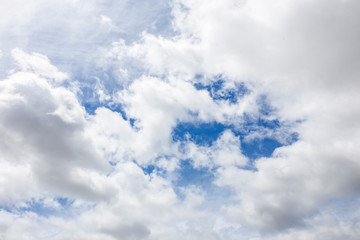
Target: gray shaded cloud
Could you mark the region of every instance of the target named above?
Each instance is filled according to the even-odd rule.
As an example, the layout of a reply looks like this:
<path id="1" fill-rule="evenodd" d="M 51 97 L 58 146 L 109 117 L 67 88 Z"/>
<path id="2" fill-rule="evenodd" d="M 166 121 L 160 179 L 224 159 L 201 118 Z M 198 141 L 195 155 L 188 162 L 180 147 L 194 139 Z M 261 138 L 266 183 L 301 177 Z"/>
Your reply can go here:
<path id="1" fill-rule="evenodd" d="M 80 106 L 74 93 L 62 87 L 56 87 L 48 80 L 35 72 L 25 71 L 11 74 L 8 79 L 0 81 L 1 98 L 0 102 L 1 114 L 0 118 L 1 126 L 1 150 L 1 162 L 6 165 L 13 166 L 15 171 L 16 166 L 29 168 L 32 181 L 30 188 L 40 186 L 55 194 L 70 196 L 81 196 L 89 199 L 101 198 L 102 193 L 98 194 L 86 183 L 78 178 L 77 167 L 105 173 L 110 170 L 108 163 L 102 159 L 100 154 L 93 150 L 92 143 L 85 135 L 85 110 Z M 38 60 L 42 61 L 44 59 L 33 57 L 30 64 L 36 64 Z M 29 57 L 26 53 L 20 52 L 24 58 Z M 34 192 L 34 197 L 38 197 L 39 192 Z M 13 192 L 18 191 L 14 187 Z"/>
<path id="2" fill-rule="evenodd" d="M 103 227 L 102 232 L 109 234 L 113 236 L 117 239 L 131 240 L 144 239 L 148 239 L 149 233 L 150 235 L 150 230 L 144 225 L 140 223 L 136 223 L 131 224 L 116 226 L 112 228 L 107 227 Z"/>

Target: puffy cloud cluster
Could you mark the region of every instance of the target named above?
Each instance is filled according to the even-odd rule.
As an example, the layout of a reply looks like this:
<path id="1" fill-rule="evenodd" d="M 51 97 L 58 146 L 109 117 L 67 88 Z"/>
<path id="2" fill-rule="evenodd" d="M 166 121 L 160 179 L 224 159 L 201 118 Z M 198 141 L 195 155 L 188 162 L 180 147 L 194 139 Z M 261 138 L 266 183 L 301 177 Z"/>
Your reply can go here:
<path id="1" fill-rule="evenodd" d="M 141 58 L 150 73 L 189 79 L 196 74 L 212 75 L 223 74 L 234 81 L 245 82 L 254 95 L 266 94 L 268 102 L 276 109 L 274 114 L 279 119 L 286 121 L 301 121 L 296 130 L 299 135 L 299 141 L 290 146 L 279 148 L 272 157 L 259 159 L 255 163 L 256 173 L 232 167 L 218 169 L 217 184 L 232 186 L 238 194 L 239 204 L 229 207 L 229 214 L 241 222 L 268 232 L 278 231 L 303 225 L 306 218 L 314 214 L 332 199 L 343 199 L 352 198 L 358 195 L 359 148 L 358 129 L 359 110 L 358 83 L 359 71 L 356 65 L 360 56 L 356 43 L 360 37 L 357 27 L 359 23 L 357 16 L 360 5 L 355 1 L 300 1 L 267 3 L 260 1 L 176 1 L 174 5 L 174 26 L 181 33 L 174 38 L 156 37 L 150 34 L 145 34 L 141 43 L 128 46 L 127 50 L 132 56 Z"/>
<path id="2" fill-rule="evenodd" d="M 41 187 L 56 194 L 60 194 L 65 191 L 71 194 L 86 195 L 91 198 L 99 195 L 89 187 L 85 180 L 78 178 L 79 169 L 95 169 L 100 171 L 107 172 L 107 163 L 101 158 L 100 154 L 93 150 L 91 140 L 86 138 L 84 132 L 85 121 L 84 110 L 80 105 L 74 93 L 60 86 L 56 86 L 59 79 L 66 76 L 51 65 L 45 57 L 37 54 L 29 55 L 17 49 L 13 51 L 15 59 L 21 59 L 20 65 L 21 70 L 12 74 L 6 79 L 1 81 L 1 139 L 2 145 L 1 156 L 3 167 L 1 168 L 3 181 L 4 201 L 8 204 L 14 204 L 14 198 L 24 200 L 41 197 L 38 187 Z M 15 185 L 24 182 L 23 189 Z M 22 175 L 19 182 L 15 180 Z M 9 189 L 13 190 L 8 194 Z M 53 188 L 54 184 L 58 187 Z"/>
<path id="3" fill-rule="evenodd" d="M 360 174 L 360 126 L 359 67 L 360 52 L 356 46 L 360 39 L 359 24 L 360 5 L 356 0 L 277 1 L 215 0 L 177 0 L 171 2 L 174 33 L 161 36 L 144 31 L 141 40 L 130 44 L 123 40 L 115 42 L 106 50 L 102 49 L 99 64 L 106 68 L 118 68 L 121 74 L 115 76 L 116 86 L 104 84 L 104 79 L 96 78 L 99 107 L 90 115 L 82 104 L 80 85 L 85 83 L 71 77 L 72 73 L 64 73 L 54 66 L 46 56 L 36 53 L 28 54 L 17 48 L 11 51 L 18 68 L 9 72 L 0 84 L 0 238 L 9 239 L 274 239 L 358 239 L 360 234 L 358 201 Z M 179 140 L 173 139 L 174 127 L 182 123 L 221 123 L 225 130 L 209 145 L 198 144 L 189 137 Z M 268 137 L 274 138 L 284 145 L 275 149 L 271 156 L 251 159 L 246 156 L 241 143 Z M 241 83 L 246 87 L 246 93 L 238 94 L 234 103 L 221 97 L 215 99 L 212 92 L 196 86 L 208 86 L 214 82 L 214 76 L 221 76 L 224 82 L 223 91 L 233 89 Z M 192 167 L 189 171 L 207 172 L 212 180 L 204 185 L 178 183 L 179 179 L 189 177 L 191 173 L 181 172 L 181 163 L 188 161 Z M 116 21 L 88 6 L 85 16 L 96 12 L 99 26 L 116 29 Z M 247 133 L 247 123 L 258 120 L 277 121 L 279 127 L 273 128 L 258 126 Z M 289 141 L 290 132 L 297 132 L 297 142 Z M 36 11 L 40 8 L 29 3 L 32 7 L 24 6 L 23 10 Z M 0 33 L 9 23 L 3 21 L 0 25 Z M 65 5 L 78 4 L 77 1 L 67 1 Z M 118 112 L 113 109 L 114 105 L 122 107 Z M 81 14 L 76 19 L 83 19 Z"/>
<path id="4" fill-rule="evenodd" d="M 137 143 L 146 135 L 140 130 L 136 130 L 117 113 L 105 108 L 99 108 L 94 115 L 88 115 L 80 104 L 75 93 L 55 81 L 57 76 L 67 76 L 57 70 L 44 56 L 37 54 L 28 54 L 18 49 L 13 52 L 15 58 L 24 60 L 18 64 L 21 68 L 0 82 L 1 100 L 1 153 L 0 158 L 1 170 L 1 237 L 7 239 L 35 239 L 39 238 L 52 239 L 148 239 L 151 232 L 151 239 L 168 238 L 176 239 L 179 234 L 187 236 L 189 232 L 179 233 L 177 224 L 183 223 L 187 230 L 193 227 L 187 225 L 187 221 L 197 221 L 209 213 L 196 209 L 203 200 L 201 189 L 183 189 L 184 200 L 180 201 L 175 193 L 170 181 L 155 173 L 148 175 L 130 159 L 144 153 L 131 153 L 146 142 Z M 145 151 L 163 151 L 154 145 Z M 37 203 L 44 213 L 44 217 L 35 207 Z M 67 199 L 68 204 L 62 203 L 61 199 Z M 121 162 L 114 166 L 110 162 Z M 156 139 L 156 133 L 151 138 Z M 147 129 L 146 123 L 142 128 Z"/>

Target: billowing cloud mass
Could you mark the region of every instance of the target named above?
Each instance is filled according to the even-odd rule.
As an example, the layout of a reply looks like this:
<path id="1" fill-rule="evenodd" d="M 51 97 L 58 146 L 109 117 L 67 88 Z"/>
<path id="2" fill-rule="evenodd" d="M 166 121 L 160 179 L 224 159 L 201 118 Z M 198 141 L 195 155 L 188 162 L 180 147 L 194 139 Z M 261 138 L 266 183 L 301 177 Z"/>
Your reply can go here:
<path id="1" fill-rule="evenodd" d="M 55 1 L 29 1 L 17 0 L 0 3 L 0 180 L 0 240 L 50 239 L 59 240 L 208 239 L 279 240 L 360 239 L 360 94 L 360 17 L 360 2 L 355 0 L 273 0 L 251 0 L 90 1 L 77 0 Z"/>

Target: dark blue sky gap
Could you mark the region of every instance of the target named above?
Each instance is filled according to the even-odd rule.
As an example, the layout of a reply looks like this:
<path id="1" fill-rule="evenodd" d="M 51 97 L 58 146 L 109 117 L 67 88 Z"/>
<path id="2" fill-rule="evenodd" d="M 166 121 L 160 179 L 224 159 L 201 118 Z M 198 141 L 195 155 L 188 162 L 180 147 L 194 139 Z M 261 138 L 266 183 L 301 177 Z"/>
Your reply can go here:
<path id="1" fill-rule="evenodd" d="M 145 174 L 150 174 L 155 170 L 161 170 L 159 169 L 154 165 L 150 165 L 144 166 L 138 164 L 138 166 L 142 169 Z"/>
<path id="2" fill-rule="evenodd" d="M 279 120 L 268 121 L 263 119 L 259 119 L 256 121 L 251 121 L 247 122 L 244 131 L 239 131 L 239 128 L 234 128 L 234 126 L 228 126 L 217 122 L 205 123 L 191 123 L 187 122 L 178 124 L 174 129 L 172 135 L 173 141 L 178 142 L 191 141 L 197 144 L 197 145 L 210 147 L 220 136 L 224 130 L 231 130 L 240 140 L 242 153 L 250 160 L 249 165 L 243 168 L 253 171 L 257 171 L 254 165 L 256 159 L 262 157 L 270 157 L 276 148 L 283 146 L 280 142 L 272 138 L 255 139 L 249 142 L 244 141 L 244 137 L 254 129 L 259 126 L 272 129 L 281 127 Z M 214 177 L 209 171 L 210 169 L 205 168 L 195 169 L 192 165 L 191 160 L 181 162 L 181 168 L 178 170 L 179 178 L 175 184 L 177 186 L 185 186 L 191 184 L 199 185 L 203 188 L 209 188 L 209 184 L 213 181 Z M 296 133 L 292 133 L 292 142 L 296 141 L 297 137 Z"/>
<path id="3" fill-rule="evenodd" d="M 224 130 L 231 130 L 235 136 L 240 137 L 242 153 L 251 160 L 261 157 L 270 157 L 275 149 L 284 145 L 275 139 L 270 137 L 260 138 L 255 139 L 249 142 L 244 141 L 245 136 L 256 130 L 256 129 L 260 127 L 271 129 L 281 128 L 281 123 L 277 120 L 267 120 L 259 118 L 255 120 L 249 118 L 247 123 L 243 124 L 241 130 L 231 125 L 225 125 L 217 122 L 203 123 L 184 122 L 180 123 L 173 129 L 172 136 L 173 141 L 178 142 L 191 141 L 198 145 L 210 147 L 220 136 Z M 291 139 L 290 143 L 297 141 L 297 133 L 291 133 L 290 136 Z"/>
<path id="4" fill-rule="evenodd" d="M 199 145 L 204 146 L 211 146 L 212 142 L 215 141 L 226 128 L 226 126 L 222 124 L 217 122 L 205 123 L 181 122 L 173 129 L 172 136 L 173 141 L 180 141 L 180 142 L 184 141 L 189 140 Z"/>
<path id="5" fill-rule="evenodd" d="M 268 102 L 266 95 L 261 95 L 257 101 L 259 108 L 259 116 L 255 117 L 246 115 L 244 116 L 245 122 L 242 126 L 243 130 L 236 129 L 232 126 L 227 126 L 215 122 L 213 123 L 198 123 L 194 124 L 190 123 L 181 123 L 173 130 L 173 140 L 183 140 L 184 136 L 189 136 L 189 139 L 199 145 L 205 145 L 209 146 L 212 142 L 218 138 L 225 129 L 229 129 L 233 131 L 236 136 L 240 137 L 243 154 L 251 159 L 262 157 L 269 157 L 276 148 L 283 145 L 275 139 L 271 138 L 257 139 L 251 142 L 247 142 L 243 141 L 245 136 L 260 127 L 270 129 L 280 128 L 281 124 L 278 119 L 273 120 L 269 120 L 262 118 L 269 116 L 276 111 Z M 244 84 L 237 85 L 236 88 L 228 89 L 224 89 L 225 82 L 222 75 L 213 77 L 215 78 L 210 84 L 206 85 L 199 83 L 195 83 L 194 86 L 199 90 L 205 89 L 214 100 L 226 100 L 232 103 L 237 103 L 238 98 L 248 93 L 249 91 Z M 203 75 L 198 75 L 194 78 L 199 79 L 203 78 Z M 296 137 L 292 138 L 295 142 Z"/>

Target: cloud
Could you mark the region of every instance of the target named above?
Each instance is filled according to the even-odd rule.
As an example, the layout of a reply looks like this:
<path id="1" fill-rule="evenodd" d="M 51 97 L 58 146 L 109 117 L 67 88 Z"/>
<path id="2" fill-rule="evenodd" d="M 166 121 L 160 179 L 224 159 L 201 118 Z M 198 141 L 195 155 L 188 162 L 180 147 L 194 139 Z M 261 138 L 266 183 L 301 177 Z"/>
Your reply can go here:
<path id="1" fill-rule="evenodd" d="M 3 187 L 8 190 L 3 194 L 8 198 L 8 203 L 14 203 L 19 197 L 26 201 L 30 197 L 37 198 L 41 196 L 38 190 L 38 186 L 44 191 L 50 191 L 55 194 L 64 194 L 68 196 L 80 196 L 90 198 L 98 198 L 105 193 L 98 194 L 80 179 L 77 168 L 84 168 L 105 173 L 109 170 L 107 162 L 102 159 L 99 153 L 87 148 L 92 145 L 91 139 L 86 138 L 84 133 L 85 121 L 85 113 L 83 108 L 79 103 L 74 93 L 60 86 L 56 86 L 58 81 L 67 75 L 57 71 L 55 67 L 50 64 L 47 58 L 39 54 L 29 55 L 19 50 L 14 50 L 14 57 L 21 60 L 19 64 L 23 70 L 12 74 L 6 79 L 0 82 L 1 97 L 0 101 L 1 113 L 1 143 L 1 163 L 4 167 L 3 170 L 6 175 Z M 20 178 L 24 181 L 7 182 L 13 178 Z M 27 195 L 21 193 L 22 188 L 26 188 Z M 24 186 L 16 186 L 16 184 L 24 184 Z M 11 198 L 13 194 L 15 199 Z"/>
<path id="2" fill-rule="evenodd" d="M 197 91 L 194 86 L 189 83 L 173 80 L 165 82 L 157 78 L 144 77 L 139 79 L 129 86 L 129 89 L 119 93 L 119 100 L 125 107 L 126 114 L 130 118 L 136 119 L 135 126 L 139 129 L 137 133 L 138 137 L 134 143 L 134 151 L 136 155 L 136 159 L 141 163 L 143 158 L 145 162 L 153 159 L 162 154 L 172 154 L 175 146 L 172 145 L 171 134 L 172 129 L 178 121 L 192 120 L 192 115 L 198 115 L 199 118 L 205 120 L 213 118 L 212 113 L 207 110 L 219 107 L 212 101 L 207 92 L 203 91 Z"/>
<path id="3" fill-rule="evenodd" d="M 99 52 L 101 48 L 107 46 L 120 37 L 130 42 L 136 40 L 143 31 L 150 30 L 154 33 L 158 32 L 165 32 L 169 28 L 166 21 L 170 18 L 169 7 L 166 1 L 115 1 L 111 0 L 90 2 L 81 0 L 49 1 L 28 1 L 16 0 L 11 2 L 0 2 L 0 13 L 3 17 L 0 23 L 0 33 L 3 39 L 0 45 L 3 55 L 1 62 L 1 78 L 5 77 L 7 69 L 12 68 L 10 51 L 15 48 L 20 48 L 28 52 L 37 52 L 45 55 L 51 59 L 59 68 L 84 81 L 94 76 L 106 79 L 106 74 L 112 74 L 110 66 L 99 66 Z M 112 19 L 111 25 L 103 23 L 102 19 L 109 23 L 108 19 Z M 112 79 L 107 83 L 113 85 L 117 82 Z"/>
<path id="4" fill-rule="evenodd" d="M 319 237 L 323 238 L 336 240 L 345 238 L 348 239 L 357 239 L 359 235 L 359 225 L 357 221 L 353 219 L 343 220 L 336 219 L 338 216 L 328 212 L 323 212 L 317 216 L 309 219 L 305 223 L 309 225 L 307 228 L 293 229 L 287 232 L 273 236 L 269 236 L 262 238 L 252 238 L 252 240 L 263 239 L 278 239 L 282 240 L 291 239 L 300 239 L 298 240 L 307 239 L 318 239 Z"/>
<path id="5" fill-rule="evenodd" d="M 13 72 L 5 79 L 0 82 L 1 142 L 0 160 L 1 166 L 1 234 L 5 239 L 29 239 L 42 237 L 46 239 L 116 239 L 120 236 L 125 239 L 142 239 L 177 238 L 179 234 L 178 222 L 199 221 L 198 218 L 206 218 L 207 212 L 197 209 L 203 198 L 201 190 L 184 190 L 185 201 L 180 201 L 175 193 L 170 179 L 162 177 L 155 172 L 151 175 L 145 174 L 141 167 L 131 160 L 135 156 L 137 162 L 141 163 L 141 151 L 135 152 L 145 141 L 162 141 L 169 140 L 167 134 L 159 136 L 155 132 L 147 136 L 146 131 L 150 131 L 155 123 L 149 120 L 147 115 L 136 115 L 137 111 L 126 113 L 137 118 L 138 126 L 134 127 L 118 113 L 105 108 L 98 108 L 93 115 L 88 115 L 80 104 L 75 93 L 65 87 L 66 83 L 55 81 L 54 77 L 61 75 L 45 56 L 37 54 L 28 55 L 20 50 L 16 50 L 22 57 L 22 66 L 35 66 L 40 61 L 42 68 L 26 67 Z M 186 83 L 180 86 L 180 90 L 169 83 L 163 83 L 157 79 L 141 79 L 139 81 L 150 81 L 146 88 L 137 88 L 136 84 L 122 95 L 122 101 L 137 110 L 136 99 L 146 98 L 151 111 L 164 111 L 172 106 L 178 109 L 171 118 L 159 119 L 170 129 L 176 119 L 190 117 L 186 109 L 192 107 L 185 93 L 190 92 L 198 94 L 191 84 Z M 169 91 L 167 103 L 147 95 L 149 90 L 155 90 L 155 84 L 163 84 L 163 89 L 159 89 L 161 96 Z M 206 92 L 199 92 L 199 103 L 213 103 Z M 156 152 L 160 155 L 163 150 L 155 144 L 144 149 L 149 153 Z M 208 234 L 189 226 L 182 236 L 191 236 L 192 230 L 201 235 Z M 42 216 L 40 210 L 49 211 L 50 217 Z M 68 199 L 66 206 L 58 199 Z M 146 161 L 152 161 L 152 157 L 147 157 Z M 162 227 L 170 223 L 169 229 Z M 167 145 L 171 148 L 171 140 Z"/>
<path id="6" fill-rule="evenodd" d="M 360 100 L 357 93 L 359 87 L 357 81 L 358 69 L 353 63 L 360 57 L 355 44 L 360 35 L 356 30 L 359 23 L 356 18 L 360 5 L 355 1 L 333 1 L 329 2 L 321 1 L 295 1 L 291 3 L 279 1 L 269 9 L 264 1 L 221 2 L 213 1 L 179 1 L 175 3 L 173 11 L 175 17 L 174 24 L 181 34 L 174 38 L 156 37 L 150 34 L 144 35 L 141 43 L 129 46 L 129 51 L 135 57 L 141 58 L 150 73 L 188 79 L 197 74 L 212 75 L 222 74 L 235 81 L 240 81 L 253 88 L 256 92 L 265 94 L 269 103 L 275 110 L 274 114 L 279 120 L 303 122 L 296 128 L 300 141 L 290 146 L 277 149 L 272 157 L 260 159 L 255 163 L 257 172 L 249 172 L 231 167 L 220 169 L 218 183 L 225 182 L 237 191 L 240 204 L 231 208 L 231 215 L 237 215 L 239 219 L 264 231 L 281 231 L 289 228 L 301 226 L 306 218 L 315 214 L 320 207 L 332 198 L 344 199 L 350 196 L 356 197 L 359 191 L 356 185 L 359 165 L 357 160 L 359 140 L 356 133 L 359 128 L 356 119 L 359 119 L 357 107 Z M 240 187 L 234 179 L 243 182 Z"/>
<path id="7" fill-rule="evenodd" d="M 40 76 L 46 78 L 50 78 L 50 79 L 55 81 L 60 82 L 68 78 L 68 75 L 59 71 L 55 66 L 51 65 L 50 61 L 49 60 L 46 56 L 40 54 L 34 53 L 31 55 L 27 54 L 20 49 L 13 49 L 12 51 L 12 55 L 14 59 L 17 63 L 21 70 L 27 72 L 32 72 L 39 75 Z"/>
<path id="8" fill-rule="evenodd" d="M 2 59 L 9 66 L 7 49 L 24 46 L 23 41 L 29 43 L 31 55 L 17 48 L 11 51 L 17 68 L 6 73 L 0 84 L 0 238 L 17 239 L 276 239 L 356 239 L 359 234 L 358 217 L 360 134 L 358 66 L 359 21 L 358 16 L 360 4 L 356 0 L 276 1 L 270 3 L 263 0 L 246 1 L 180 0 L 171 3 L 173 31 L 161 34 L 148 28 L 137 41 L 117 33 L 122 18 L 117 18 L 119 8 L 131 9 L 122 15 L 132 20 L 132 13 L 142 4 L 99 2 L 67 1 L 55 12 L 59 3 L 29 2 L 14 12 L 18 21 L 9 22 L 8 14 L 0 23 L 0 31 L 16 39 L 13 43 L 8 39 L 2 46 Z M 222 129 L 213 140 L 203 145 L 191 138 L 191 132 L 179 138 L 173 138 L 178 125 L 185 124 L 218 124 Z M 262 157 L 247 158 L 242 143 L 260 142 L 266 138 L 274 139 L 280 144 L 274 152 Z M 85 86 L 92 86 L 86 79 L 77 79 L 79 72 L 68 67 L 69 73 L 63 73 L 63 59 L 70 65 L 75 62 L 95 81 L 93 93 L 96 103 L 93 111 L 87 112 Z M 184 163 L 195 171 L 200 169 L 211 175 L 205 187 L 192 179 L 182 186 L 175 174 L 183 174 Z M 214 89 L 207 89 L 220 78 L 225 83 L 220 92 L 241 84 L 247 89 L 233 101 L 220 97 L 214 97 Z M 124 23 L 123 29 L 139 33 L 140 25 L 151 18 L 155 27 L 162 21 L 156 17 L 144 16 L 131 26 Z M 39 45 L 45 55 L 36 53 L 36 36 L 49 37 L 52 49 L 42 41 Z M 162 3 L 152 8 L 155 15 L 169 9 Z M 57 55 L 63 39 L 65 48 L 64 57 Z M 7 9 L 15 9 L 20 2 L 7 3 Z M 54 213 L 43 217 L 37 207 Z M 99 73 L 88 68 L 92 64 L 102 69 Z M 86 56 L 89 52 L 92 63 L 88 65 Z M 78 27 L 67 27 L 77 20 Z M 288 137 L 296 132 L 296 139 Z M 59 63 L 56 68 L 51 62 Z M 49 22 L 39 20 L 48 18 Z"/>
<path id="9" fill-rule="evenodd" d="M 293 3 L 281 17 L 281 21 L 276 20 L 275 12 L 268 11 L 275 20 L 268 25 L 256 18 L 257 6 L 252 6 L 253 2 L 245 2 L 243 7 L 231 8 L 222 3 L 212 2 L 205 7 L 198 0 L 198 4 L 184 3 L 190 9 L 180 27 L 199 38 L 200 45 L 208 48 L 204 58 L 208 65 L 204 71 L 221 68 L 223 72 L 238 79 L 242 76 L 251 76 L 243 81 L 258 82 L 265 87 L 270 103 L 277 109 L 277 116 L 281 119 L 306 119 L 298 131 L 301 141 L 290 146 L 278 149 L 273 157 L 258 160 L 255 165 L 258 171 L 250 174 L 240 170 L 231 177 L 225 175 L 232 173 L 232 169 L 225 170 L 219 181 L 231 180 L 230 185 L 237 189 L 241 204 L 230 209 L 231 215 L 237 215 L 246 222 L 264 230 L 280 230 L 301 225 L 305 218 L 316 213 L 319 207 L 330 199 L 357 195 L 359 190 L 354 183 L 358 181 L 356 172 L 360 169 L 357 159 L 359 154 L 356 145 L 358 138 L 351 134 L 359 128 L 353 120 L 358 118 L 358 112 L 355 107 L 359 101 L 358 95 L 347 87 L 359 88 L 353 76 L 357 69 L 351 66 L 351 58 L 342 58 L 355 47 L 347 42 L 360 36 L 350 30 L 357 22 L 352 20 L 358 5 L 355 1 L 346 2 L 334 1 L 324 4 L 323 0 L 315 3 Z M 324 27 L 326 19 L 336 20 L 330 28 Z M 322 12 L 321 21 L 318 14 L 321 8 L 316 6 L 324 6 L 328 11 Z M 232 69 L 232 61 L 240 65 L 237 69 Z M 353 36 L 339 38 L 333 34 L 342 32 L 341 36 Z M 205 22 L 212 28 L 200 28 Z M 243 12 L 249 8 L 253 8 L 254 12 Z M 330 58 L 328 54 L 339 57 L 339 59 Z M 241 186 L 234 179 L 245 182 Z M 347 25 L 347 30 L 338 27 Z M 336 14 L 335 18 L 329 12 Z"/>

